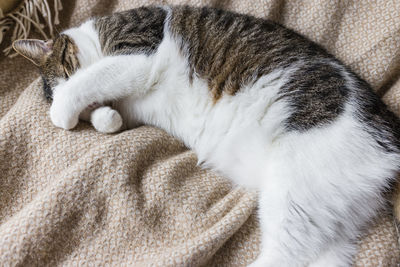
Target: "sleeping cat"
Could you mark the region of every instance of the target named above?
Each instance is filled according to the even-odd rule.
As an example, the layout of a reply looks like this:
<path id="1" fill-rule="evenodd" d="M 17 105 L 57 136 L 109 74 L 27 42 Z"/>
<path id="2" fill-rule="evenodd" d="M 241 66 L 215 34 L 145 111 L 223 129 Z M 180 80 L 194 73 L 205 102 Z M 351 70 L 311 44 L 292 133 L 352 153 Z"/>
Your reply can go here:
<path id="1" fill-rule="evenodd" d="M 165 6 L 139 8 L 89 20 L 78 27 L 67 30 L 53 40 L 19 40 L 14 43 L 14 49 L 38 66 L 42 74 L 45 94 L 51 101 L 50 118 L 55 126 L 69 130 L 77 125 L 79 116 L 91 121 L 98 131 L 110 133 L 132 128 L 143 123 L 160 127 L 179 139 L 196 152 L 200 162 L 245 187 L 257 189 L 259 193 L 259 215 L 262 238 L 261 254 L 251 266 L 350 266 L 356 251 L 356 242 L 364 227 L 384 204 L 382 194 L 393 180 L 399 167 L 400 153 L 400 122 L 378 98 L 367 84 L 336 59 L 319 46 L 296 33 L 270 21 L 208 7 Z"/>

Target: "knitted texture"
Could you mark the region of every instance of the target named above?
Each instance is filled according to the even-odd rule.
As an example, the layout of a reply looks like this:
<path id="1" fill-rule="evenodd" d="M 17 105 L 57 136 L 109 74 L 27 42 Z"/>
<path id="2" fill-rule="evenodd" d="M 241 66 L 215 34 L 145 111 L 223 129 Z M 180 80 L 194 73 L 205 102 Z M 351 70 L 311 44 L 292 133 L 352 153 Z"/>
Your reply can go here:
<path id="1" fill-rule="evenodd" d="M 22 57 L 8 58 L 0 55 L 0 265 L 39 266 L 131 265 L 139 266 L 243 266 L 253 261 L 259 253 L 260 232 L 256 216 L 256 195 L 233 185 L 225 178 L 196 166 L 197 157 L 180 142 L 159 129 L 146 126 L 112 135 L 97 133 L 89 124 L 81 122 L 75 130 L 67 131 L 53 127 L 48 116 L 49 104 L 45 102 L 37 70 Z M 89 17 L 149 4 L 173 4 L 212 5 L 275 20 L 315 40 L 343 61 L 371 84 L 396 113 L 400 115 L 400 0 L 367 1 L 297 0 L 223 0 L 177 1 L 113 0 L 65 0 L 60 16 L 62 28 L 77 25 Z M 385 211 L 360 241 L 360 247 L 355 266 L 397 266 L 400 262 L 400 251 L 392 216 Z"/>

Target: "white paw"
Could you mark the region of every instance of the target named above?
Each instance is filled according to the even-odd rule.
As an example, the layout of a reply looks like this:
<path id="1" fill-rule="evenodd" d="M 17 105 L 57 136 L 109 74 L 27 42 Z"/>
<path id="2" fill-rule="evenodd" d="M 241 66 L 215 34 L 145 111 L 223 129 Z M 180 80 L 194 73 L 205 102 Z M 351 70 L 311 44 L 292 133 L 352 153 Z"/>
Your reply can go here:
<path id="1" fill-rule="evenodd" d="M 122 118 L 118 112 L 114 110 L 107 106 L 103 106 L 94 110 L 91 114 L 91 120 L 92 124 L 97 131 L 104 133 L 114 133 L 120 130 L 122 126 L 123 123 Z"/>
<path id="2" fill-rule="evenodd" d="M 77 125 L 79 118 L 79 113 L 78 115 L 69 108 L 68 105 L 62 102 L 58 101 L 53 101 L 53 102 L 50 109 L 50 117 L 53 124 L 58 127 L 68 130 L 73 128 Z"/>

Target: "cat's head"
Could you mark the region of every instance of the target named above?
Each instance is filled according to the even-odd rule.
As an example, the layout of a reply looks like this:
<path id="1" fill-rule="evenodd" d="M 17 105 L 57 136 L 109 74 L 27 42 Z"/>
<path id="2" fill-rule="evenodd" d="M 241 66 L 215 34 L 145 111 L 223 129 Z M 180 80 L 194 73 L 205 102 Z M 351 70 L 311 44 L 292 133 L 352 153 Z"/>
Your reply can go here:
<path id="1" fill-rule="evenodd" d="M 43 81 L 43 88 L 45 96 L 48 100 L 52 100 L 53 90 L 60 82 L 68 79 L 79 67 L 79 62 L 77 57 L 78 49 L 73 40 L 68 36 L 64 34 L 61 34 L 53 40 L 47 40 L 47 41 L 32 39 L 28 39 L 18 40 L 13 43 L 14 50 L 29 60 L 39 68 Z"/>

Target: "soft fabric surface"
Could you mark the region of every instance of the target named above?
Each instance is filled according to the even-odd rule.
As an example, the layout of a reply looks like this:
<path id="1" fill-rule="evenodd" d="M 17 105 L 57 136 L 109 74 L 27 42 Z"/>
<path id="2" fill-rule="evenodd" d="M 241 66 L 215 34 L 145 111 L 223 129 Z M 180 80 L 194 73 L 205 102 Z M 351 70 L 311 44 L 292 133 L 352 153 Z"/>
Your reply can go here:
<path id="1" fill-rule="evenodd" d="M 178 141 L 159 129 L 146 126 L 117 134 L 107 135 L 95 132 L 89 124 L 82 123 L 72 131 L 66 131 L 53 127 L 48 116 L 49 105 L 42 96 L 40 80 L 34 67 L 20 56 L 12 59 L 0 56 L 0 265 L 78 265 L 193 266 L 243 266 L 254 260 L 259 252 L 259 230 L 256 218 L 256 194 L 234 186 L 226 179 L 208 170 L 202 170 L 196 166 L 196 156 Z M 213 5 L 272 19 L 300 32 L 321 44 L 346 63 L 371 84 L 396 113 L 400 115 L 400 1 L 390 1 L 272 0 L 192 1 L 169 1 L 174 4 Z M 400 252 L 393 218 L 389 210 L 383 213 L 360 241 L 360 250 L 355 266 L 399 266 Z M 73 26 L 92 16 L 152 3 L 167 3 L 168 1 L 112 0 L 73 0 L 64 2 L 64 9 L 60 14 L 62 27 Z"/>

